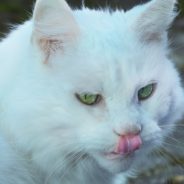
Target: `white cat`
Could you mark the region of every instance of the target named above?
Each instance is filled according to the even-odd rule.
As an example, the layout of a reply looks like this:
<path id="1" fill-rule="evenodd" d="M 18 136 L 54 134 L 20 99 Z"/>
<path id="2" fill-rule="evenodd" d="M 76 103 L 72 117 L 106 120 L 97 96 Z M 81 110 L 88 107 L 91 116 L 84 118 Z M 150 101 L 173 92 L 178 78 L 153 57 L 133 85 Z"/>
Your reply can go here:
<path id="1" fill-rule="evenodd" d="M 174 66 L 168 58 L 168 47 L 167 30 L 177 14 L 174 10 L 175 0 L 153 0 L 146 4 L 135 7 L 125 13 L 118 10 L 112 13 L 107 10 L 90 10 L 86 8 L 79 10 L 72 11 L 64 0 L 37 0 L 32 19 L 19 26 L 0 43 L 0 129 L 1 133 L 0 144 L 0 184 L 117 184 L 125 183 L 126 176 L 132 173 L 136 165 L 145 160 L 146 154 L 161 145 L 165 136 L 172 132 L 174 122 L 182 118 L 184 110 L 184 93 L 180 83 L 179 75 Z"/>

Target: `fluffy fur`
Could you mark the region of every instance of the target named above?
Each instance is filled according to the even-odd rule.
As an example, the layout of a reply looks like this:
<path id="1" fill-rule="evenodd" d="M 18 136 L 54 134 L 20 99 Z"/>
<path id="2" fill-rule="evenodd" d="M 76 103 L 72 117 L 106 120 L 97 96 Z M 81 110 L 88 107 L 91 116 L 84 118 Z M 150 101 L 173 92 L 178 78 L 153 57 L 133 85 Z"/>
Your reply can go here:
<path id="1" fill-rule="evenodd" d="M 116 184 L 125 183 L 126 176 L 131 173 L 136 166 L 145 159 L 146 154 L 162 144 L 164 137 L 172 131 L 174 123 L 182 117 L 184 100 L 184 94 L 178 73 L 168 57 L 168 49 L 167 30 L 176 15 L 174 10 L 175 0 L 154 0 L 146 4 L 135 7 L 127 12 L 118 10 L 111 13 L 107 10 L 90 10 L 86 8 L 79 10 L 72 11 L 64 0 L 37 0 L 32 19 L 19 26 L 6 37 L 0 44 L 0 126 L 1 133 L 0 148 L 0 177 L 0 184 L 79 184 L 103 184 Z M 141 129 L 140 136 L 143 144 L 141 148 L 135 152 L 133 156 L 121 159 L 107 159 L 103 154 L 115 151 L 119 138 L 115 132 L 122 135 Z M 104 97 L 97 105 L 87 106 L 78 101 L 75 94 L 89 92 L 93 94 L 100 94 Z M 138 90 L 151 83 L 158 83 L 155 92 L 149 99 L 139 102 L 137 96 Z"/>

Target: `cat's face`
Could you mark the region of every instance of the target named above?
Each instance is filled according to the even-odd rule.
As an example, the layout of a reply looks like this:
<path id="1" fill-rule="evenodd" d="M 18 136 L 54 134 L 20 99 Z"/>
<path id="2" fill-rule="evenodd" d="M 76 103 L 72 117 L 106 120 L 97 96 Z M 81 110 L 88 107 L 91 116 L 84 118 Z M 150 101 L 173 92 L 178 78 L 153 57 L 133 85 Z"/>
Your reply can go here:
<path id="1" fill-rule="evenodd" d="M 166 56 L 165 30 L 163 34 L 158 32 L 151 34 L 149 29 L 144 31 L 147 38 L 143 39 L 141 28 L 134 24 L 133 25 L 132 14 L 139 14 L 141 20 L 142 11 L 146 14 L 146 9 L 154 6 L 150 4 L 142 8 L 139 7 L 125 14 L 121 12 L 117 12 L 111 15 L 107 12 L 93 11 L 86 10 L 80 11 L 75 11 L 73 14 L 80 30 L 78 34 L 74 34 L 73 30 L 64 35 L 66 37 L 76 37 L 70 44 L 65 43 L 71 39 L 67 39 L 56 43 L 55 38 L 50 41 L 45 43 L 42 39 L 37 42 L 41 49 L 36 52 L 33 45 L 34 56 L 38 55 L 33 63 L 40 62 L 37 66 L 31 67 L 21 74 L 16 86 L 9 94 L 5 103 L 7 107 L 6 112 L 6 120 L 10 126 L 9 130 L 17 142 L 16 144 L 24 151 L 32 156 L 33 160 L 46 170 L 52 169 L 59 170 L 68 165 L 73 158 L 76 162 L 82 159 L 90 159 L 94 160 L 103 168 L 114 173 L 127 171 L 132 163 L 136 163 L 144 159 L 146 153 L 156 147 L 162 144 L 164 137 L 171 131 L 173 123 L 181 117 L 184 100 L 183 90 L 180 85 L 178 74 Z M 139 135 L 142 143 L 139 149 L 134 152 L 123 154 L 115 154 L 121 135 L 126 135 L 128 134 Z M 94 104 L 86 104 L 78 97 L 84 94 L 99 95 L 94 98 Z M 142 100 L 139 95 L 140 90 L 150 86 L 149 85 L 153 86 L 148 95 Z M 39 1 L 37 11 L 43 2 Z M 49 52 L 50 47 L 55 48 Z M 43 58 L 45 53 L 47 53 L 47 57 Z M 43 49 L 47 52 L 42 53 Z"/>
<path id="2" fill-rule="evenodd" d="M 60 63 L 56 68 L 62 68 L 64 72 L 59 72 L 54 80 L 57 86 L 56 91 L 61 91 L 60 98 L 60 108 L 67 117 L 61 117 L 61 122 L 65 121 L 66 127 L 69 126 L 65 144 L 69 141 L 74 140 L 72 147 L 77 150 L 81 150 L 81 154 L 86 153 L 96 160 L 104 168 L 112 172 L 119 172 L 126 171 L 132 163 L 145 159 L 145 154 L 152 149 L 162 144 L 164 137 L 168 135 L 173 128 L 174 120 L 181 116 L 181 107 L 183 102 L 180 102 L 179 99 L 183 99 L 183 93 L 179 83 L 177 74 L 172 65 L 166 57 L 164 52 L 154 45 L 149 47 L 145 46 L 138 47 L 138 45 L 133 46 L 126 42 L 122 43 L 114 42 L 114 40 L 109 40 L 112 50 L 105 46 L 108 39 L 106 36 L 104 39 L 94 41 L 93 44 L 97 47 L 99 51 L 94 51 L 89 45 L 78 45 L 78 55 L 74 50 L 66 64 Z M 132 133 L 135 131 L 140 131 L 140 136 L 142 143 L 141 148 L 133 153 L 114 156 L 110 157 L 109 154 L 115 152 L 120 138 L 117 134 L 125 135 L 129 132 Z M 76 94 L 89 94 L 99 94 L 100 98 L 95 104 L 89 105 L 81 102 L 76 96 Z M 154 84 L 152 94 L 146 99 L 139 99 L 139 90 L 144 87 L 150 84 Z M 63 56 L 58 56 L 54 58 L 57 62 Z M 86 34 L 85 41 L 90 42 Z M 112 34 L 119 35 L 113 30 Z M 124 33 L 128 37 L 129 33 Z M 67 151 L 70 151 L 71 147 Z"/>

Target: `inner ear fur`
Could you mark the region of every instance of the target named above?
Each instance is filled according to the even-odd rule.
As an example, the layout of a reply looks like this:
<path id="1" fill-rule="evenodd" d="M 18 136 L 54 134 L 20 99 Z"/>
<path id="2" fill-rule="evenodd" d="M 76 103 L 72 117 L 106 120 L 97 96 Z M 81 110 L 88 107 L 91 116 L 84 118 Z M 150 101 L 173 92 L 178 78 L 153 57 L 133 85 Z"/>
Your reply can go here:
<path id="1" fill-rule="evenodd" d="M 37 0 L 34 11 L 33 16 L 33 23 L 34 29 L 32 35 L 32 41 L 31 39 L 32 44 L 37 44 L 45 56 L 45 61 L 48 61 L 49 57 L 54 54 L 59 50 L 62 52 L 68 47 L 72 46 L 73 40 L 75 40 L 78 36 L 80 31 L 76 20 L 75 19 L 71 10 L 67 4 L 64 0 Z"/>
<path id="2" fill-rule="evenodd" d="M 134 22 L 132 26 L 133 31 L 139 34 L 139 38 L 143 41 L 147 43 L 151 43 L 156 42 L 158 43 L 162 41 L 165 37 L 166 31 L 170 26 L 173 21 L 177 15 L 176 9 L 175 7 L 176 1 L 174 0 L 153 0 L 145 5 L 146 8 L 145 8 Z"/>

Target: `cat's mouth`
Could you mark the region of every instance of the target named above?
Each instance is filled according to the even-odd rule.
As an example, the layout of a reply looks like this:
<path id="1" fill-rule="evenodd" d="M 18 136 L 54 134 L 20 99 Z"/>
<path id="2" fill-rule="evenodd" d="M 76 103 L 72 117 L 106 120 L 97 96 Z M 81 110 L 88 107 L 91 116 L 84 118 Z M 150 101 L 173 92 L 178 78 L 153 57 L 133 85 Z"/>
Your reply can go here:
<path id="1" fill-rule="evenodd" d="M 125 158 L 128 157 L 133 156 L 134 152 L 139 149 L 141 148 L 142 143 L 141 139 L 139 135 L 133 135 L 129 136 L 121 136 L 117 146 L 116 150 L 108 153 L 105 153 L 105 157 L 109 159 L 121 158 Z"/>

